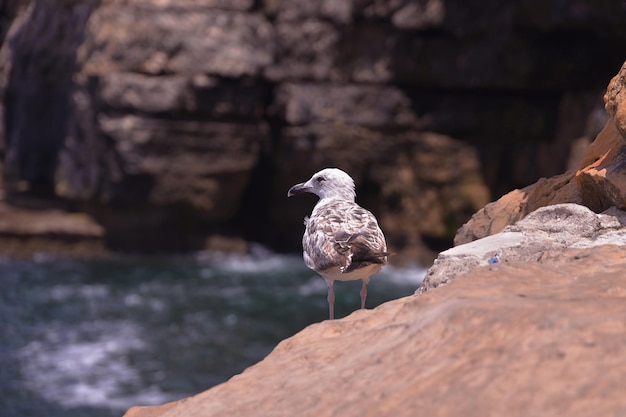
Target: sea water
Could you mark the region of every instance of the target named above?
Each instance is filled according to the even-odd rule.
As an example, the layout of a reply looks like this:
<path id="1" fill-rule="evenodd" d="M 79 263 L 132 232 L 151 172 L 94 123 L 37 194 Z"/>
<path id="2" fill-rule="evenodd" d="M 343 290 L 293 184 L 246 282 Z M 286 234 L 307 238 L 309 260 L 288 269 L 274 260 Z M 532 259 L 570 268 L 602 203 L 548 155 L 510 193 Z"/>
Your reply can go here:
<path id="1" fill-rule="evenodd" d="M 262 359 L 281 341 L 312 323 L 327 319 L 326 286 L 322 278 L 306 268 L 300 256 L 278 255 L 258 247 L 247 257 L 214 253 L 150 258 L 130 257 L 90 261 L 52 258 L 41 254 L 30 261 L 0 260 L 0 415 L 5 417 L 42 416 L 120 416 L 129 406 L 159 404 L 193 395 L 224 381 Z M 422 268 L 397 269 L 388 266 L 369 281 L 367 307 L 372 308 L 386 301 L 412 294 L 420 284 L 425 272 Z M 336 317 L 345 316 L 360 306 L 360 281 L 336 283 Z"/>

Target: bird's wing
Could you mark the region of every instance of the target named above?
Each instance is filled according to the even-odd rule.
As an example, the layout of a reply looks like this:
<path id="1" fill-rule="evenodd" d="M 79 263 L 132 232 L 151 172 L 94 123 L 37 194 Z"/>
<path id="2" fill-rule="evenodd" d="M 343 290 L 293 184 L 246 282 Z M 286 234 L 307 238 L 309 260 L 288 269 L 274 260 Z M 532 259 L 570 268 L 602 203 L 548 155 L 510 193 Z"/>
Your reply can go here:
<path id="1" fill-rule="evenodd" d="M 311 217 L 307 222 L 306 229 L 303 239 L 303 245 L 305 262 L 309 268 L 319 271 L 323 271 L 332 267 L 338 267 L 345 273 L 372 264 L 386 264 L 388 255 L 385 239 L 376 219 L 372 213 L 355 203 L 348 201 L 331 201 L 315 209 Z"/>

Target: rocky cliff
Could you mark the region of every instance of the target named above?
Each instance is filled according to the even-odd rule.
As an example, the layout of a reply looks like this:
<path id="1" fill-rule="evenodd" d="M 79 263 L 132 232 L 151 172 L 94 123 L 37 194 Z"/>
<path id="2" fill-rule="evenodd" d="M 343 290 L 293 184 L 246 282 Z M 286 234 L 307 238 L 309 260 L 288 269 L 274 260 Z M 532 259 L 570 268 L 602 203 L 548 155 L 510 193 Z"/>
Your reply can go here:
<path id="1" fill-rule="evenodd" d="M 416 415 L 463 416 L 505 415 L 512 416 L 556 416 L 620 415 L 626 407 L 623 394 L 626 333 L 626 234 L 624 140 L 624 100 L 626 64 L 610 84 L 605 98 L 610 120 L 588 150 L 580 169 L 541 181 L 522 190 L 518 190 L 483 208 L 466 224 L 457 236 L 469 241 L 440 253 L 415 295 L 388 302 L 371 311 L 360 310 L 343 319 L 315 324 L 279 344 L 265 359 L 227 382 L 190 398 L 160 406 L 130 408 L 126 417 L 206 416 L 211 415 L 412 416 Z"/>
<path id="2" fill-rule="evenodd" d="M 563 174 L 543 180 L 522 189 L 512 191 L 498 200 L 489 204 L 478 212 L 456 233 L 455 244 L 461 244 L 499 232 L 506 226 L 514 223 L 540 207 L 562 203 L 572 203 L 583 204 L 598 213 L 613 207 L 623 210 L 626 208 L 626 97 L 626 62 L 620 71 L 610 82 L 604 97 L 609 118 L 604 128 L 590 145 L 581 159 L 579 166 Z"/>
<path id="3" fill-rule="evenodd" d="M 238 238 L 257 240 L 281 250 L 298 248 L 302 218 L 310 209 L 311 201 L 285 201 L 285 190 L 324 166 L 339 166 L 356 177 L 360 202 L 378 214 L 393 249 L 413 255 L 448 247 L 456 229 L 495 195 L 564 171 L 575 140 L 591 136 L 605 123 L 597 105 L 607 80 L 621 64 L 626 44 L 626 8 L 618 2 L 490 1 L 476 7 L 468 3 L 439 0 L 362 1 L 198 0 L 15 0 L 3 2 L 0 111 L 4 117 L 0 150 L 6 201 L 23 206 L 24 198 L 63 201 L 67 208 L 90 214 L 102 228 L 105 245 L 118 250 L 195 250 L 219 241 L 227 247 L 240 247 Z"/>

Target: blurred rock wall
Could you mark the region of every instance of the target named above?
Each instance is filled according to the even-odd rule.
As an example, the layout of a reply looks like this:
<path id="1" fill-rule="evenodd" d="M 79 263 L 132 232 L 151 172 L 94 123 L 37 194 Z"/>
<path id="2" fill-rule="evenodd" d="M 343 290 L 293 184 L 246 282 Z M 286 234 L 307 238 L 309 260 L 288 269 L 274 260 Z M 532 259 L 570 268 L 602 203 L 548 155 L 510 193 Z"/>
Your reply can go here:
<path id="1" fill-rule="evenodd" d="M 297 250 L 303 227 L 301 218 L 311 210 L 315 198 L 286 199 L 286 189 L 327 165 L 348 171 L 357 181 L 358 201 L 377 214 L 394 250 L 413 254 L 448 246 L 457 228 L 494 196 L 566 170 L 572 146 L 580 137 L 593 137 L 605 122 L 601 98 L 606 84 L 623 62 L 626 49 L 626 7 L 621 1 L 592 0 L 570 2 L 529 0 L 476 2 L 435 0 L 15 0 L 3 2 L 2 93 L 3 135 L 1 148 L 5 192 L 8 202 L 24 194 L 50 198 L 62 198 L 93 214 L 105 228 L 111 247 L 124 250 L 174 250 L 203 248 L 209 236 L 224 235 L 259 241 L 281 250 Z"/>

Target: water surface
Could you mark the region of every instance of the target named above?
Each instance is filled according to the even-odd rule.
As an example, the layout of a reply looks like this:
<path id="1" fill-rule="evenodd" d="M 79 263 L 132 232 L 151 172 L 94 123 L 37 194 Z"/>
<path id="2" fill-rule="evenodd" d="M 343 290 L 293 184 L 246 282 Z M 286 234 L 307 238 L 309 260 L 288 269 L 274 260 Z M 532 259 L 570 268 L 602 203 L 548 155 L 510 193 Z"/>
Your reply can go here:
<path id="1" fill-rule="evenodd" d="M 224 381 L 266 356 L 279 341 L 294 334 L 308 325 L 327 318 L 326 286 L 322 278 L 306 268 L 300 256 L 274 255 L 258 247 L 251 256 L 239 257 L 210 253 L 181 257 L 141 258 L 83 261 L 38 256 L 34 261 L 0 260 L 0 416 L 118 416 L 131 405 L 158 404 L 192 395 Z M 388 266 L 370 281 L 367 304 L 369 309 L 389 300 L 412 294 L 423 278 L 424 271 L 418 268 L 398 270 Z M 336 315 L 341 318 L 359 307 L 360 282 L 336 283 Z"/>

